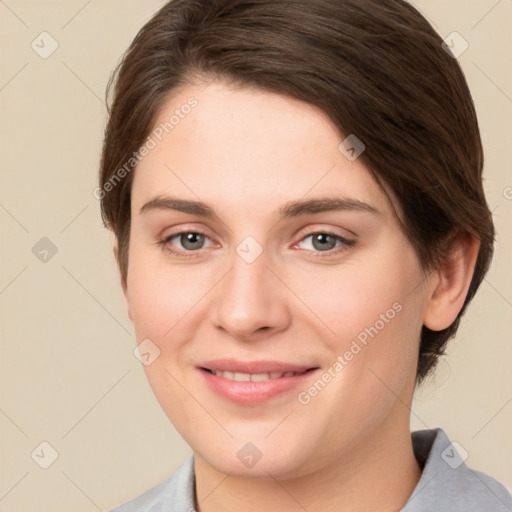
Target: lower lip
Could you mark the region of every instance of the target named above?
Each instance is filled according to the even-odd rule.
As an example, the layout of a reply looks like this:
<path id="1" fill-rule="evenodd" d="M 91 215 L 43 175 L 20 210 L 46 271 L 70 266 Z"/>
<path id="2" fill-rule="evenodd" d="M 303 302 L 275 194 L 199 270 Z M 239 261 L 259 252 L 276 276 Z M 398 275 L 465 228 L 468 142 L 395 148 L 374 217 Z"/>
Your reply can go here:
<path id="1" fill-rule="evenodd" d="M 262 381 L 237 381 L 214 375 L 204 369 L 199 369 L 211 390 L 217 394 L 237 404 L 244 405 L 258 405 L 266 402 L 278 395 L 291 390 L 306 383 L 317 370 L 312 369 L 300 374 L 289 377 L 284 377 Z"/>

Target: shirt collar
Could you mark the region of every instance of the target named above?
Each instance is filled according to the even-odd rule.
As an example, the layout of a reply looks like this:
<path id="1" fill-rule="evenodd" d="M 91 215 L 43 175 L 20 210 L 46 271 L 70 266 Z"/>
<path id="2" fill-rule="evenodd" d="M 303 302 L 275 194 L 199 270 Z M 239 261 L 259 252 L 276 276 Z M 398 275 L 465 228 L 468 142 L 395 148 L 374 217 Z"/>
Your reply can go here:
<path id="1" fill-rule="evenodd" d="M 468 455 L 467 451 L 457 442 L 451 442 L 444 431 L 440 428 L 412 432 L 412 442 L 415 456 L 423 469 L 421 477 L 411 496 L 401 512 L 445 511 L 456 512 L 499 512 L 512 511 L 512 498 L 503 486 L 486 474 L 470 469 L 464 462 Z"/>

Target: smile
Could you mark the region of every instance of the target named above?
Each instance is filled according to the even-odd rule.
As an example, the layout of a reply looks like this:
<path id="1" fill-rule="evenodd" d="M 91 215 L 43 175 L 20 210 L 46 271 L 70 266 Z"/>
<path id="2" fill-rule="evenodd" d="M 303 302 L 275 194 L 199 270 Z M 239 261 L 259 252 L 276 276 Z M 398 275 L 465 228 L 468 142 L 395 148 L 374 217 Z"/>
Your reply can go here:
<path id="1" fill-rule="evenodd" d="M 312 374 L 318 371 L 320 367 L 309 367 L 305 365 L 296 365 L 285 362 L 267 361 L 258 361 L 246 362 L 230 359 L 206 361 L 197 367 L 208 390 L 224 400 L 238 405 L 251 406 L 263 404 L 280 395 L 286 400 L 285 394 L 303 385 L 310 379 Z M 295 400 L 295 394 L 289 394 L 291 400 Z"/>
<path id="2" fill-rule="evenodd" d="M 270 380 L 277 379 L 285 377 L 291 377 L 305 373 L 305 371 L 301 372 L 296 372 L 292 371 L 284 372 L 256 373 L 249 373 L 226 371 L 205 369 L 215 376 L 222 377 L 226 379 L 235 381 L 244 382 L 250 381 L 254 382 Z"/>

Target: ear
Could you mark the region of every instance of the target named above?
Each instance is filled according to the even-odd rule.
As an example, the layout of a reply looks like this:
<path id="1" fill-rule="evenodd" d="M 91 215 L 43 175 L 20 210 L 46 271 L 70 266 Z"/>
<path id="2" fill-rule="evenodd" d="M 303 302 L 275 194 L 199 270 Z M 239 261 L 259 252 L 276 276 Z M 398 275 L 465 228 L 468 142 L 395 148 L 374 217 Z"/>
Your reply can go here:
<path id="1" fill-rule="evenodd" d="M 124 295 L 127 307 L 127 311 L 129 319 L 133 322 L 128 292 L 127 284 L 123 278 L 120 271 L 120 278 L 123 294 Z M 118 265 L 118 269 L 120 269 L 119 260 L 119 252 L 117 240 L 113 243 L 113 251 L 116 261 Z"/>
<path id="2" fill-rule="evenodd" d="M 424 325 L 431 330 L 438 331 L 448 328 L 453 322 L 462 308 L 472 279 L 480 245 L 480 241 L 473 235 L 469 233 L 464 233 L 456 236 L 451 243 L 448 254 L 441 263 L 438 269 L 434 273 L 433 286 L 431 287 L 423 321 Z"/>

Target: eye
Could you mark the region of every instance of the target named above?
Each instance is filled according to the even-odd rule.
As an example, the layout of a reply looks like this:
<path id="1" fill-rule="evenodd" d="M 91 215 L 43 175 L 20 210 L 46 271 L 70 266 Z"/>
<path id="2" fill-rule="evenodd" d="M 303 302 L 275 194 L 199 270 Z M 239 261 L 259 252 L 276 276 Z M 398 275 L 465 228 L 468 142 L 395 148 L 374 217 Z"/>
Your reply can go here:
<path id="1" fill-rule="evenodd" d="M 171 237 L 169 240 L 169 242 L 176 238 L 178 238 L 180 244 L 187 250 L 195 250 L 203 248 L 206 237 L 203 233 L 190 232 L 186 232 L 184 233 L 180 233 Z"/>
<path id="2" fill-rule="evenodd" d="M 303 250 L 304 249 L 316 252 L 329 252 L 331 255 L 347 249 L 347 247 L 352 246 L 356 243 L 355 240 L 348 239 L 337 234 L 326 232 L 315 232 L 303 237 L 297 245 L 304 244 Z"/>
<path id="3" fill-rule="evenodd" d="M 158 242 L 167 252 L 183 257 L 192 257 L 197 256 L 200 250 L 214 245 L 210 239 L 206 234 L 194 231 L 183 231 L 168 236 Z M 313 253 L 328 253 L 328 255 L 337 254 L 345 250 L 349 247 L 355 245 L 356 241 L 334 233 L 326 232 L 317 232 L 309 234 L 301 239 L 295 246 L 304 245 L 300 248 Z"/>
<path id="4" fill-rule="evenodd" d="M 195 255 L 193 253 L 205 248 L 205 242 L 210 240 L 208 236 L 200 232 L 191 231 L 189 232 L 180 232 L 169 236 L 158 242 L 158 244 L 164 247 L 166 251 L 174 254 L 181 255 L 186 257 Z M 186 254 L 191 253 L 193 254 Z"/>

